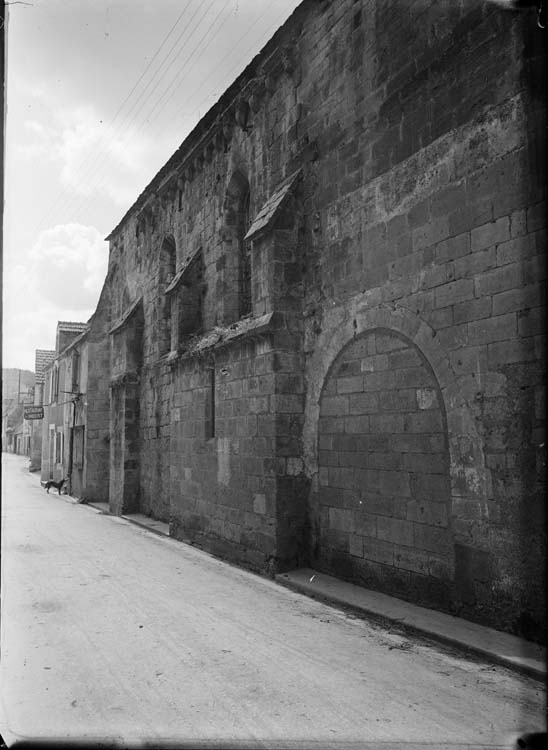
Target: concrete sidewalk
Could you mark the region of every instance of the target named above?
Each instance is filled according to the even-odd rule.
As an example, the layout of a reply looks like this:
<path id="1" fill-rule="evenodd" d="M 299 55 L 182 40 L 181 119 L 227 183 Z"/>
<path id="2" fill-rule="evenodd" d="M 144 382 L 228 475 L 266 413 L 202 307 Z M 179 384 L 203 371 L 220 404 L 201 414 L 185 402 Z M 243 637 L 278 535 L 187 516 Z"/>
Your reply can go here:
<path id="1" fill-rule="evenodd" d="M 275 576 L 278 582 L 292 589 L 324 602 L 347 608 L 386 623 L 391 622 L 406 630 L 411 631 L 448 645 L 460 648 L 499 664 L 542 680 L 546 680 L 546 651 L 543 647 L 512 635 L 447 614 L 415 605 L 406 601 L 348 583 L 309 568 L 304 568 Z"/>
<path id="2" fill-rule="evenodd" d="M 512 635 L 434 610 L 424 608 L 394 597 L 360 587 L 308 568 L 303 568 L 275 576 L 277 582 L 293 590 L 335 606 L 349 609 L 370 619 L 395 624 L 400 628 L 479 656 L 495 663 L 544 681 L 547 674 L 545 648 Z M 142 514 L 125 515 L 126 520 L 160 534 L 169 535 L 169 524 L 148 517 Z M 108 504 L 91 504 L 99 510 L 108 512 Z"/>
<path id="3" fill-rule="evenodd" d="M 139 513 L 133 514 L 121 515 L 121 517 L 135 524 L 155 533 L 165 536 L 169 536 L 169 524 L 167 523 Z M 87 505 L 105 514 L 109 514 L 110 512 L 108 503 L 96 502 L 89 502 Z"/>

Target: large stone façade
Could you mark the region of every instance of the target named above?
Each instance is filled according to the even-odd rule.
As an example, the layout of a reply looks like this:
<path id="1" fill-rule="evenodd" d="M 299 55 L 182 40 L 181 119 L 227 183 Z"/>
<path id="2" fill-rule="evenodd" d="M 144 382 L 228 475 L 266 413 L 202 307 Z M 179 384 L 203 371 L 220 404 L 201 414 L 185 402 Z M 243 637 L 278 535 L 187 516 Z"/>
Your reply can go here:
<path id="1" fill-rule="evenodd" d="M 545 37 L 529 13 L 510 14 L 491 4 L 352 0 L 305 0 L 191 133 L 111 233 L 108 277 L 87 337 L 94 350 L 88 384 L 97 396 L 86 433 L 98 449 L 92 494 L 108 496 L 113 513 L 142 512 L 170 522 L 170 534 L 260 571 L 272 573 L 302 564 L 535 639 L 543 638 L 545 533 L 543 499 L 545 480 L 544 407 L 545 196 L 544 149 Z"/>

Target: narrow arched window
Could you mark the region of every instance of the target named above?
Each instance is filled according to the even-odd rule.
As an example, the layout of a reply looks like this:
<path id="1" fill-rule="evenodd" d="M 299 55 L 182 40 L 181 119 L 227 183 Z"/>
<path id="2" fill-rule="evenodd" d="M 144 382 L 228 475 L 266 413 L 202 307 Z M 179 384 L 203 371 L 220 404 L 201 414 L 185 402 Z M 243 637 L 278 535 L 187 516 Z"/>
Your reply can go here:
<path id="1" fill-rule="evenodd" d="M 174 239 L 170 236 L 165 237 L 160 250 L 159 276 L 160 290 L 163 293 L 175 275 L 176 263 L 176 248 Z"/>
<path id="2" fill-rule="evenodd" d="M 167 288 L 175 276 L 176 266 L 176 247 L 173 237 L 168 236 L 164 238 L 160 251 L 159 262 L 158 283 L 160 307 L 160 321 L 158 333 L 158 338 L 159 352 L 160 356 L 170 351 L 171 343 L 171 312 L 169 300 L 166 300 L 164 296 Z"/>
<path id="3" fill-rule="evenodd" d="M 203 308 L 204 286 L 204 269 L 203 252 L 201 247 L 185 268 L 181 276 L 179 299 L 179 320 L 178 325 L 179 339 L 203 332 Z"/>
<path id="4" fill-rule="evenodd" d="M 252 312 L 251 277 L 251 250 L 250 243 L 245 241 L 245 236 L 250 225 L 250 192 L 249 187 L 242 196 L 240 209 L 238 213 L 238 235 L 239 257 L 239 312 L 240 318 Z"/>
<path id="5" fill-rule="evenodd" d="M 239 170 L 232 174 L 226 189 L 224 204 L 224 217 L 222 237 L 223 247 L 222 263 L 218 280 L 222 295 L 220 303 L 221 317 L 223 324 L 231 324 L 252 311 L 252 269 L 250 244 L 244 240 L 250 224 L 250 188 L 248 178 Z"/>

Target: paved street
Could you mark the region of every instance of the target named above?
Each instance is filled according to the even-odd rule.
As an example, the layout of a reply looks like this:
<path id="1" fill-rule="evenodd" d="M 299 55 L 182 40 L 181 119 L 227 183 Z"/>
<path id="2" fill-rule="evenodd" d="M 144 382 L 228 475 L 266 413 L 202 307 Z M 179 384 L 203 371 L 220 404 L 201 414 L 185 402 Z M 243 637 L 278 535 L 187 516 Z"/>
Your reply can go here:
<path id="1" fill-rule="evenodd" d="M 41 489 L 37 475 L 27 473 L 28 459 L 4 454 L 2 486 L 2 705 L 1 732 L 8 745 L 18 736 L 85 739 L 112 738 L 129 743 L 145 739 L 231 741 L 266 747 L 379 747 L 424 747 L 510 747 L 520 731 L 543 730 L 543 684 L 489 664 L 389 632 L 286 589 L 273 582 L 224 563 L 196 549 Z"/>

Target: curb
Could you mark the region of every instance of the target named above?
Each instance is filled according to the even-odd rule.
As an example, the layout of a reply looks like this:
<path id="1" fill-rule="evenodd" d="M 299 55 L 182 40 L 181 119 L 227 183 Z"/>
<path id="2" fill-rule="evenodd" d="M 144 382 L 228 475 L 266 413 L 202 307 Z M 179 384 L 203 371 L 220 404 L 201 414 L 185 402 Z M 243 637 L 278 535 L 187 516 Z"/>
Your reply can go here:
<path id="1" fill-rule="evenodd" d="M 546 669 L 507 658 L 493 650 L 486 649 L 463 640 L 419 625 L 407 622 L 405 617 L 399 618 L 380 612 L 368 607 L 350 602 L 343 597 L 316 590 L 300 582 L 289 579 L 286 574 L 276 574 L 275 579 L 280 585 L 311 598 L 375 622 L 385 627 L 390 624 L 395 626 L 401 631 L 422 637 L 434 642 L 457 649 L 461 652 L 488 660 L 492 663 L 499 665 L 539 681 L 546 682 L 547 675 Z"/>
<path id="2" fill-rule="evenodd" d="M 120 517 L 134 525 L 146 530 L 159 536 L 173 540 L 173 536 L 172 538 L 161 529 L 143 522 L 139 520 L 135 519 L 130 516 L 122 515 Z"/>
<path id="3" fill-rule="evenodd" d="M 280 585 L 295 592 L 368 620 L 375 622 L 384 627 L 392 626 L 399 630 L 460 651 L 464 654 L 483 659 L 546 684 L 547 674 L 546 665 L 539 666 L 505 656 L 496 651 L 471 643 L 463 638 L 454 637 L 435 629 L 408 622 L 405 616 L 399 617 L 362 604 L 350 601 L 343 596 L 338 596 L 332 592 L 328 593 L 303 582 L 291 579 L 288 573 L 281 573 L 274 576 L 274 580 Z M 128 522 L 157 535 L 172 539 L 165 532 L 134 517 L 124 515 L 120 517 Z M 96 512 L 104 513 L 103 508 L 98 508 L 92 503 L 85 503 Z M 484 627 L 470 622 L 469 626 Z M 401 601 L 403 607 L 410 603 Z M 313 577 L 319 574 L 311 570 Z M 397 602 L 397 598 L 390 597 Z M 341 585 L 346 583 L 340 580 Z"/>

